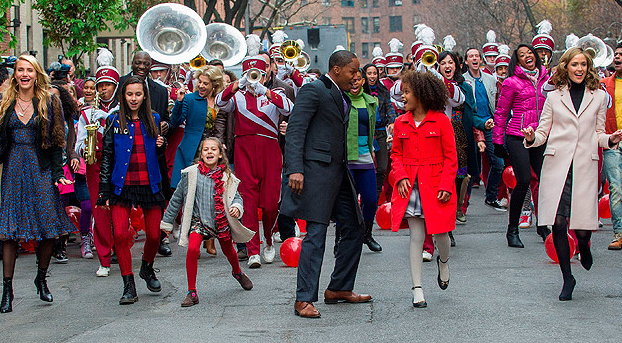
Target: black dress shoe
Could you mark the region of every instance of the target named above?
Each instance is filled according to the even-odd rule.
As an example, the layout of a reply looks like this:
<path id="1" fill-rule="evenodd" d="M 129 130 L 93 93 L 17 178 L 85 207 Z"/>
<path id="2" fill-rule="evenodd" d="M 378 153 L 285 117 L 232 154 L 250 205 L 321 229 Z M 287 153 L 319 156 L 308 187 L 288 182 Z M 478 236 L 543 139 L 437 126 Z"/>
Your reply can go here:
<path id="1" fill-rule="evenodd" d="M 138 301 L 134 279 L 134 274 L 129 274 L 131 275 L 122 276 L 123 281 L 124 285 L 124 289 L 123 294 L 119 301 L 120 305 L 132 304 Z"/>
<path id="2" fill-rule="evenodd" d="M 53 298 L 51 293 L 47 285 L 46 279 L 47 273 L 47 269 L 38 268 L 37 276 L 34 281 L 34 283 L 37 289 L 37 294 L 39 294 L 41 300 L 47 302 L 53 302 Z"/>
<path id="3" fill-rule="evenodd" d="M 413 307 L 416 308 L 426 308 L 427 306 L 427 302 L 424 300 L 419 302 L 415 302 L 414 297 L 413 295 Z M 421 288 L 421 286 L 416 286 L 411 289 L 414 290 L 416 288 Z"/>
<path id="4" fill-rule="evenodd" d="M 153 262 L 149 263 L 143 259 L 141 267 L 139 274 L 140 278 L 146 281 L 147 288 L 152 292 L 161 292 L 161 284 L 157 278 L 156 279 L 155 271 L 153 267 Z"/>
<path id="5" fill-rule="evenodd" d="M 3 277 L 3 288 L 2 299 L 0 305 L 0 313 L 5 313 L 12 312 L 12 302 L 14 298 L 13 294 L 12 283 L 12 278 L 8 277 Z"/>
<path id="6" fill-rule="evenodd" d="M 448 262 L 448 259 L 445 261 L 444 262 L 440 260 L 440 256 L 437 256 L 437 267 L 438 271 L 437 280 L 439 287 L 442 290 L 446 290 L 448 287 L 449 283 L 449 279 L 446 281 L 441 280 L 440 273 L 440 263 L 442 263 L 444 264 Z"/>

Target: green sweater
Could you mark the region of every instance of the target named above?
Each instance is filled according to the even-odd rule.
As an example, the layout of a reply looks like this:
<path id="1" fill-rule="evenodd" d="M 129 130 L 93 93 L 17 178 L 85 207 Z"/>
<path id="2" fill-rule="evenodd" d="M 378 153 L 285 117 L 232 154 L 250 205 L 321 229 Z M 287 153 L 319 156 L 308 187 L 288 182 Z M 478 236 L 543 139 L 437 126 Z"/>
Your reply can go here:
<path id="1" fill-rule="evenodd" d="M 361 90 L 359 94 L 354 95 L 347 93 L 352 102 L 352 106 L 350 112 L 347 133 L 347 157 L 348 161 L 357 161 L 359 157 L 358 114 L 358 108 L 366 107 L 369 115 L 369 130 L 367 140 L 370 153 L 373 153 L 373 142 L 375 130 L 376 117 L 378 105 L 378 101 L 376 97 L 366 94 Z"/>

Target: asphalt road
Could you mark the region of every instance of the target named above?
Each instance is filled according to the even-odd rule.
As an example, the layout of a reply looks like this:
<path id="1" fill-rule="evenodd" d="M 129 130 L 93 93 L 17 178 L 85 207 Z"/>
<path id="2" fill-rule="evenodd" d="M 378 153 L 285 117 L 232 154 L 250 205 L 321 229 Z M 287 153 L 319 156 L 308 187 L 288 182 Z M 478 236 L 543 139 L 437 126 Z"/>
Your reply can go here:
<path id="1" fill-rule="evenodd" d="M 574 258 L 572 266 L 577 282 L 572 302 L 559 302 L 557 297 L 561 289 L 561 276 L 558 266 L 550 262 L 544 251 L 544 245 L 534 228 L 521 231 L 525 249 L 508 248 L 504 239 L 508 215 L 483 206 L 483 188 L 474 191 L 467 225 L 459 226 L 455 232 L 457 247 L 452 249 L 450 262 L 451 284 L 445 292 L 436 286 L 436 263 L 424 263 L 423 287 L 428 305 L 426 309 L 414 309 L 411 304 L 411 281 L 408 263 L 408 230 L 393 233 L 379 230 L 374 232 L 383 249 L 382 253 L 371 253 L 365 246 L 354 291 L 373 295 L 373 303 L 325 305 L 321 294 L 317 306 L 322 314 L 321 319 L 301 319 L 293 315 L 296 269 L 287 267 L 279 260 L 254 271 L 242 266 L 254 283 L 254 290 L 244 291 L 232 277 L 229 266 L 221 252 L 215 257 L 203 257 L 199 260 L 198 289 L 200 304 L 190 308 L 181 308 L 180 303 L 186 295 L 185 250 L 173 243 L 173 257 L 157 257 L 155 264 L 163 289 L 161 293 L 150 293 L 138 275 L 143 235 L 133 249 L 134 263 L 139 299 L 135 305 L 121 306 L 117 302 L 123 291 L 119 268 L 114 264 L 109 278 L 96 278 L 97 260 L 81 260 L 77 244 L 69 245 L 69 264 L 51 264 L 48 282 L 55 301 L 49 304 L 39 300 L 33 282 L 36 271 L 34 255 L 21 255 L 17 262 L 14 284 L 15 291 L 14 312 L 0 315 L 0 342 L 357 342 L 621 342 L 619 326 L 622 291 L 621 252 L 606 250 L 613 233 L 609 222 L 593 235 L 594 267 L 586 272 Z M 332 254 L 332 231 L 330 231 L 321 282 L 321 289 L 327 285 L 334 261 Z"/>

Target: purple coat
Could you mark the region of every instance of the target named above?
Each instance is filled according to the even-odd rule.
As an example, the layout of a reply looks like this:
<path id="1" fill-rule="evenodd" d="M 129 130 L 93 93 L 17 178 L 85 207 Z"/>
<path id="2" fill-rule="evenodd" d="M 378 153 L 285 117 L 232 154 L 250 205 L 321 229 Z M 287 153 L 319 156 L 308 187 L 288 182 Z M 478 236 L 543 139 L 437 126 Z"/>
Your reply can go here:
<path id="1" fill-rule="evenodd" d="M 518 65 L 515 70 L 514 75 L 508 78 L 503 82 L 494 117 L 493 138 L 493 144 L 504 144 L 504 135 L 511 135 L 524 137 L 520 129 L 530 126 L 535 130 L 537 128 L 539 119 L 546 99 L 541 92 L 541 87 L 548 80 L 548 76 L 544 67 L 540 68 L 538 83 L 536 87 L 521 68 Z M 508 121 L 511 110 L 512 116 Z"/>

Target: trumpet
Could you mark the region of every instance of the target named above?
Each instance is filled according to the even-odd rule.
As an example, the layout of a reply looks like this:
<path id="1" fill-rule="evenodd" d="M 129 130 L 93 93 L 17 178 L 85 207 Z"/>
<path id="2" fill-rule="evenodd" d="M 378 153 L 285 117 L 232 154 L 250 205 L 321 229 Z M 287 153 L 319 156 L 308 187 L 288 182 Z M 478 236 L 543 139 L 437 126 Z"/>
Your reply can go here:
<path id="1" fill-rule="evenodd" d="M 292 62 L 296 62 L 302 51 L 301 47 L 296 41 L 292 40 L 288 40 L 284 42 L 283 42 L 280 47 L 280 51 L 285 61 Z"/>
<path id="2" fill-rule="evenodd" d="M 435 55 L 432 51 L 428 50 L 423 53 L 421 57 L 421 62 L 424 66 L 429 67 L 430 67 L 436 64 L 437 60 L 436 53 Z"/>
<path id="3" fill-rule="evenodd" d="M 254 84 L 259 83 L 262 77 L 262 73 L 260 69 L 256 68 L 250 68 L 246 73 L 246 77 L 250 84 Z"/>

